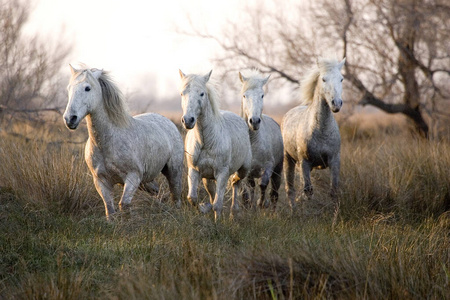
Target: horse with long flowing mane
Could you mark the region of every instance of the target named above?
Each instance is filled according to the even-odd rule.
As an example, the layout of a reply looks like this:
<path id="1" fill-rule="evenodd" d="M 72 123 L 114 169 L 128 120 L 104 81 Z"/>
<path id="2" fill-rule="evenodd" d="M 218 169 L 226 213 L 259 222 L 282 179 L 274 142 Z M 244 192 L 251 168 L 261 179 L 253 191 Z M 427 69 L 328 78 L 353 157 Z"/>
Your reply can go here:
<path id="1" fill-rule="evenodd" d="M 231 217 L 239 208 L 237 197 L 238 190 L 241 180 L 246 177 L 250 167 L 252 157 L 247 125 L 242 118 L 232 112 L 219 110 L 219 106 L 217 92 L 209 81 L 212 71 L 203 76 L 193 74 L 187 75 L 180 71 L 181 82 L 180 89 L 183 113 L 182 120 L 183 125 L 188 131 L 185 139 L 186 157 L 188 168 L 188 182 L 189 188 L 188 199 L 191 204 L 196 205 L 198 196 L 197 191 L 200 178 L 202 178 L 205 187 L 210 197 L 210 203 L 202 203 L 199 208 L 204 214 L 214 209 L 216 222 L 220 219 L 223 206 L 223 200 L 228 180 L 232 175 L 232 185 L 233 193 L 232 198 Z"/>
<path id="2" fill-rule="evenodd" d="M 152 113 L 141 114 L 133 117 L 128 113 L 122 94 L 110 77 L 108 73 L 102 70 L 85 68 L 77 70 L 70 66 L 71 72 L 71 78 L 68 87 L 68 102 L 64 115 L 65 125 L 74 131 L 86 116 L 89 135 L 85 149 L 85 160 L 93 176 L 94 183 L 97 190 L 104 202 L 107 219 L 115 212 L 113 200 L 113 186 L 121 183 L 124 187 L 119 206 L 121 210 L 129 206 L 134 194 L 139 187 L 149 190 L 153 189 L 153 181 L 159 173 L 164 174 L 168 181 L 172 199 L 178 207 L 181 206 L 181 194 L 182 174 L 184 151 L 182 138 L 176 126 L 168 119 L 158 114 Z"/>
<path id="3" fill-rule="evenodd" d="M 263 114 L 264 86 L 267 82 L 270 76 L 263 78 L 258 70 L 252 70 L 247 76 L 243 76 L 239 71 L 239 77 L 242 84 L 241 95 L 241 115 L 248 125 L 252 151 L 252 165 L 250 173 L 247 177 L 251 189 L 249 203 L 251 207 L 254 203 L 255 183 L 255 178 L 261 178 L 260 185 L 260 198 L 257 203 L 262 208 L 267 208 L 270 204 L 274 210 L 278 201 L 278 191 L 281 181 L 281 175 L 283 167 L 283 143 L 282 136 L 279 124 L 267 115 Z M 270 198 L 270 202 L 265 200 L 265 193 L 270 180 L 271 185 Z"/>
<path id="4" fill-rule="evenodd" d="M 343 103 L 341 96 L 343 75 L 339 72 L 345 62 L 345 58 L 340 62 L 335 60 L 323 59 L 319 60 L 317 66 L 311 70 L 301 82 L 300 93 L 305 106 L 300 105 L 288 111 L 284 117 L 281 125 L 285 150 L 285 156 L 284 161 L 286 188 L 291 207 L 294 207 L 296 194 L 294 186 L 295 170 L 296 163 L 300 163 L 304 184 L 304 192 L 309 199 L 313 194 L 313 188 L 311 184 L 310 174 L 313 169 L 323 169 L 329 167 L 331 171 L 331 196 L 336 201 L 339 180 L 340 164 L 340 135 L 337 123 L 332 113 L 338 113 Z"/>

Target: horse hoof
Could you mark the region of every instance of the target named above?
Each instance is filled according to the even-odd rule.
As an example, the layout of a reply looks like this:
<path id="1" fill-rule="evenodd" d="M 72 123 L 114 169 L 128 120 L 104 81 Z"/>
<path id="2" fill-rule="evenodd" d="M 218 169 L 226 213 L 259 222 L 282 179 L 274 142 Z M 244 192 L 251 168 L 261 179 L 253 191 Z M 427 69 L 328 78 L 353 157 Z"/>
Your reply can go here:
<path id="1" fill-rule="evenodd" d="M 175 205 L 177 209 L 180 209 L 182 205 L 181 200 L 179 200 L 175 202 Z"/>
<path id="2" fill-rule="evenodd" d="M 126 211 L 130 210 L 131 206 L 131 204 L 127 203 L 129 204 L 119 203 L 119 207 L 120 211 Z"/>
<path id="3" fill-rule="evenodd" d="M 311 187 L 305 187 L 303 191 L 306 197 L 309 199 L 313 196 L 313 188 Z"/>
<path id="4" fill-rule="evenodd" d="M 215 211 L 215 222 L 218 223 L 220 221 L 221 217 L 221 213 L 217 211 Z"/>
<path id="5" fill-rule="evenodd" d="M 187 197 L 188 201 L 192 206 L 196 206 L 197 204 L 197 198 Z"/>
<path id="6" fill-rule="evenodd" d="M 212 209 L 212 205 L 209 203 L 201 203 L 199 206 L 199 211 L 204 214 L 205 214 L 211 211 Z"/>

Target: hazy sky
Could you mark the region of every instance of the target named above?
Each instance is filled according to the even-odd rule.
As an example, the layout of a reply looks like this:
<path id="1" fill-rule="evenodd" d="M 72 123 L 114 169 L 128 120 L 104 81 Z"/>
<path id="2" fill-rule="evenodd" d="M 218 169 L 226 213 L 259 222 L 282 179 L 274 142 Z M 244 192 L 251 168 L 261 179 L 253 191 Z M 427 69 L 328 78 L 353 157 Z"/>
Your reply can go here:
<path id="1" fill-rule="evenodd" d="M 34 0 L 35 2 L 27 29 L 31 34 L 36 33 L 44 37 L 57 38 L 62 34 L 73 46 L 72 54 L 67 64 L 81 62 L 93 67 L 111 71 L 120 88 L 126 93 L 133 93 L 141 88 L 156 87 L 156 93 L 162 96 L 174 92 L 177 86 L 179 67 L 186 73 L 199 72 L 208 72 L 213 66 L 209 60 L 219 48 L 215 43 L 196 38 L 179 35 L 174 30 L 177 26 L 182 28 L 188 24 L 188 16 L 197 24 L 204 24 L 210 32 L 217 33 L 226 24 L 226 20 L 234 18 L 243 7 L 245 1 L 235 0 L 220 1 L 208 0 L 171 0 L 153 1 L 131 0 Z"/>

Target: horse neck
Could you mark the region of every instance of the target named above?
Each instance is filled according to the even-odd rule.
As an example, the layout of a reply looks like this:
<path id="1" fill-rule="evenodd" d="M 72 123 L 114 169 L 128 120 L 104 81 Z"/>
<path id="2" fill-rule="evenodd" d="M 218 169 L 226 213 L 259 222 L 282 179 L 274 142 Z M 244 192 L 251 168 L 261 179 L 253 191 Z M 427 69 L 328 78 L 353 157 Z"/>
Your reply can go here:
<path id="1" fill-rule="evenodd" d="M 204 146 L 207 146 L 216 143 L 220 139 L 222 120 L 215 116 L 210 103 L 207 100 L 207 105 L 204 106 L 201 113 L 198 118 L 195 126 L 193 129 L 196 133 L 197 137 Z"/>
<path id="2" fill-rule="evenodd" d="M 95 144 L 99 147 L 103 147 L 109 144 L 103 141 L 110 138 L 113 133 L 113 127 L 114 127 L 102 105 L 100 105 L 97 109 L 86 116 L 88 130 L 90 141 Z"/>
<path id="3" fill-rule="evenodd" d="M 329 127 L 331 121 L 335 119 L 324 97 L 322 97 L 320 84 L 318 85 L 315 90 L 313 101 L 310 105 L 310 109 L 312 110 L 311 116 L 313 125 L 313 128 L 319 129 L 321 131 L 326 131 Z"/>

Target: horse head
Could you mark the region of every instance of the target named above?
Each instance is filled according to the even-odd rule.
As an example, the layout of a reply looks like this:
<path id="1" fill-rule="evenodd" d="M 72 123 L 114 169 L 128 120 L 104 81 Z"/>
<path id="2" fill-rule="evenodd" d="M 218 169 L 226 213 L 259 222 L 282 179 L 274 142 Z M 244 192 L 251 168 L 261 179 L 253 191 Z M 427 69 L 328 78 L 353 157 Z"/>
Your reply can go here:
<path id="1" fill-rule="evenodd" d="M 182 87 L 180 88 L 180 92 L 182 100 L 182 105 L 183 115 L 181 119 L 183 126 L 187 129 L 192 129 L 195 125 L 199 116 L 202 112 L 202 108 L 205 106 L 209 96 L 208 90 L 206 84 L 208 82 L 212 72 L 212 70 L 204 76 L 192 75 L 186 75 L 179 69 L 180 76 L 182 80 Z"/>
<path id="2" fill-rule="evenodd" d="M 248 77 L 250 78 L 244 77 L 239 71 L 239 77 L 243 85 L 241 93 L 242 95 L 241 111 L 241 115 L 248 122 L 248 126 L 253 130 L 258 130 L 260 126 L 263 107 L 263 103 L 264 93 L 263 87 L 267 82 L 270 76 L 263 78 L 259 77 L 259 73 L 254 76 Z"/>
<path id="3" fill-rule="evenodd" d="M 322 89 L 321 90 L 321 95 L 322 99 L 325 99 L 332 112 L 336 113 L 339 112 L 342 107 L 343 103 L 342 96 L 342 85 L 343 77 L 340 71 L 345 62 L 345 57 L 341 62 L 337 64 L 332 68 L 324 68 L 321 66 L 321 62 L 318 63 L 321 70 L 326 70 L 320 73 L 320 81 Z"/>
<path id="4" fill-rule="evenodd" d="M 67 106 L 63 116 L 67 127 L 72 130 L 76 129 L 83 118 L 90 113 L 93 108 L 102 98 L 102 94 L 101 87 L 98 80 L 103 71 L 95 69 L 78 70 L 70 66 L 72 76 L 69 84 L 67 88 L 68 92 L 68 98 L 69 98 Z"/>

